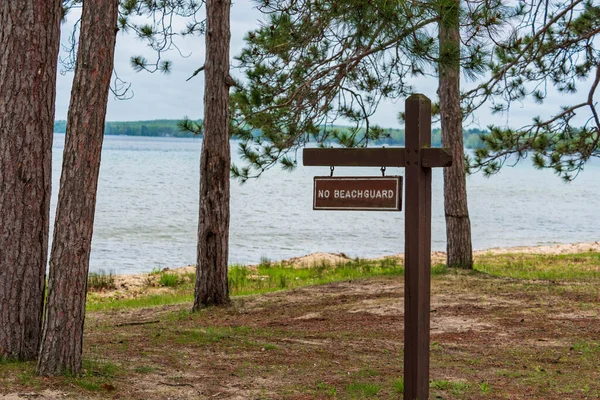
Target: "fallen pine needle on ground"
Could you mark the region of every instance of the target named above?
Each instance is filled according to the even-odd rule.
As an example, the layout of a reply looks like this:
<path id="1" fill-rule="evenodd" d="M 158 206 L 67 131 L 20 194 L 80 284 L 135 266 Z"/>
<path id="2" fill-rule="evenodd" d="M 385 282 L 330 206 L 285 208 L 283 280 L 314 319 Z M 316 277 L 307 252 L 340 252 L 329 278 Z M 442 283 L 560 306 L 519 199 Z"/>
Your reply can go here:
<path id="1" fill-rule="evenodd" d="M 193 270 L 156 271 L 141 278 L 143 286 L 123 288 L 117 276 L 114 289 L 90 292 L 84 342 L 84 375 L 46 378 L 35 376 L 35 363 L 3 360 L 0 365 L 0 399 L 112 398 L 145 399 L 400 399 L 404 385 L 402 378 L 404 293 L 402 257 L 396 256 L 373 260 L 352 260 L 338 254 L 339 259 L 303 264 L 297 260 L 279 263 L 265 262 L 253 267 L 231 267 L 232 306 L 190 313 L 193 290 Z M 590 243 L 543 250 L 507 249 L 476 252 L 475 271 L 449 270 L 437 263 L 432 269 L 430 398 L 436 399 L 600 399 L 600 245 Z M 434 255 L 433 262 L 440 263 L 444 256 Z"/>

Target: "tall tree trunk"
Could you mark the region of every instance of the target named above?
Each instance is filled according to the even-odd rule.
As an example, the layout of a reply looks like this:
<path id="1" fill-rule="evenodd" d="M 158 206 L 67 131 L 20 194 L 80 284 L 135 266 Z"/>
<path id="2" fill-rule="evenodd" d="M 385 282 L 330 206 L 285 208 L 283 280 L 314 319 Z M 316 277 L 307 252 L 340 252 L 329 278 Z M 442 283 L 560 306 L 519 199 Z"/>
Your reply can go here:
<path id="1" fill-rule="evenodd" d="M 229 88 L 231 81 L 229 74 L 230 16 L 230 0 L 206 0 L 207 15 L 205 77 L 203 137 L 200 171 L 200 207 L 198 237 L 196 283 L 193 310 L 197 310 L 204 306 L 229 304 L 228 278 L 228 259 L 230 204 L 230 151 L 228 130 L 229 126 Z"/>
<path id="2" fill-rule="evenodd" d="M 68 117 L 58 204 L 51 253 L 47 303 L 38 366 L 39 373 L 43 375 L 55 375 L 67 372 L 79 374 L 82 364 L 82 351 L 88 271 L 95 211 L 97 187 L 108 95 L 112 72 L 117 25 L 118 0 L 84 0 L 78 51 Z"/>
<path id="3" fill-rule="evenodd" d="M 462 114 L 460 106 L 460 43 L 459 16 L 460 2 L 456 0 L 447 0 L 442 2 L 440 13 L 439 36 L 440 55 L 439 70 L 439 89 L 442 141 L 442 145 L 451 149 L 453 157 L 453 166 L 444 169 L 444 193 L 447 245 L 447 266 L 471 269 L 473 265 L 470 221 L 468 213 L 462 127 Z"/>
<path id="4" fill-rule="evenodd" d="M 35 359 L 39 345 L 41 328 L 48 246 L 49 214 L 51 190 L 51 164 L 55 103 L 57 60 L 60 40 L 61 0 L 5 0 L 0 2 L 0 244 L 0 356 L 22 360 Z"/>

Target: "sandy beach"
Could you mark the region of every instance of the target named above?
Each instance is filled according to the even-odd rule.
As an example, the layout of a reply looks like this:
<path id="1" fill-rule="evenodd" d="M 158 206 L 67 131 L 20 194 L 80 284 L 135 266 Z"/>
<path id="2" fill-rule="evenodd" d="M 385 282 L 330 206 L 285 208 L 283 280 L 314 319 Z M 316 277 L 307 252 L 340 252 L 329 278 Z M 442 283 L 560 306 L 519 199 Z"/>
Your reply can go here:
<path id="1" fill-rule="evenodd" d="M 590 242 L 566 244 L 558 244 L 538 246 L 527 246 L 517 247 L 495 248 L 474 251 L 474 257 L 489 255 L 517 253 L 534 254 L 568 254 L 586 252 L 600 252 L 600 241 Z M 309 268 L 315 265 L 322 263 L 334 264 L 347 262 L 351 259 L 343 253 L 313 253 L 307 255 L 279 261 L 273 261 L 273 263 L 278 263 L 299 268 Z M 158 274 L 130 274 L 128 275 L 119 275 L 115 276 L 116 291 L 137 292 L 145 288 L 154 280 L 158 280 Z M 175 268 L 166 268 L 161 271 L 181 275 L 191 274 L 195 273 L 195 266 L 191 265 Z M 432 252 L 432 264 L 445 264 L 446 253 L 440 251 Z M 400 260 L 404 260 L 404 253 L 392 255 L 384 256 L 375 259 L 383 259 L 390 258 Z M 248 265 L 247 268 L 251 269 L 255 269 L 257 265 Z"/>

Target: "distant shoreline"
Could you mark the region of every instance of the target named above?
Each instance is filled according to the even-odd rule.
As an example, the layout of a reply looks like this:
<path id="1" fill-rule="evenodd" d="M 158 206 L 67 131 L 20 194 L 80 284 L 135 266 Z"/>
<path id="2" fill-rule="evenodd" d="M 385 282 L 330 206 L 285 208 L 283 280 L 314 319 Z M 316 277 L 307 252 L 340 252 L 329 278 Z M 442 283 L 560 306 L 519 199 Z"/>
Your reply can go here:
<path id="1" fill-rule="evenodd" d="M 156 137 L 189 138 L 195 138 L 203 136 L 187 131 L 182 131 L 180 127 L 181 120 L 161 119 L 157 120 L 131 121 L 107 121 L 105 124 L 105 136 Z M 381 145 L 392 145 L 405 146 L 405 134 L 404 129 L 396 128 L 382 128 L 385 136 L 373 141 L 374 144 Z M 466 148 L 477 148 L 482 146 L 480 135 L 487 132 L 476 128 L 463 128 L 463 141 Z M 441 129 L 437 127 L 432 129 L 432 139 L 431 143 L 433 147 L 437 147 L 441 146 Z M 63 120 L 56 120 L 54 124 L 54 133 L 65 133 L 67 121 Z M 349 129 L 348 126 L 334 126 L 341 131 Z M 203 120 L 198 119 L 191 122 L 201 125 Z"/>

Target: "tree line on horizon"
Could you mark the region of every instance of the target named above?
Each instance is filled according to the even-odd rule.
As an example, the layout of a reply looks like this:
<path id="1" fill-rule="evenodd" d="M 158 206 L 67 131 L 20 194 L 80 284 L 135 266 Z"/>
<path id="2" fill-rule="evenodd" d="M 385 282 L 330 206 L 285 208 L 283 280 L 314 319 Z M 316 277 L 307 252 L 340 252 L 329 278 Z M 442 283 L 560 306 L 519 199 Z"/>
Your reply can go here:
<path id="1" fill-rule="evenodd" d="M 185 138 L 200 137 L 203 135 L 201 134 L 180 129 L 180 120 L 160 119 L 162 120 L 120 121 L 107 121 L 105 124 L 104 135 L 111 135 L 142 136 Z M 405 144 L 404 137 L 404 129 L 390 128 L 384 128 L 384 134 L 373 142 L 377 145 L 397 145 L 401 146 Z M 470 128 L 468 129 L 463 129 L 463 140 L 466 148 L 471 149 L 476 149 L 482 147 L 480 136 L 488 132 L 477 128 Z M 432 131 L 432 147 L 441 147 L 441 128 L 434 128 Z M 54 124 L 54 133 L 66 133 L 67 120 L 57 120 Z M 342 126 L 338 126 L 337 129 L 349 129 L 349 127 Z M 200 124 L 203 120 L 199 119 L 193 122 Z M 260 133 L 256 130 L 255 136 Z"/>
<path id="2" fill-rule="evenodd" d="M 406 77 L 437 76 L 439 99 L 433 103 L 441 124 L 441 144 L 451 150 L 455 164 L 444 170 L 444 188 L 448 267 L 472 268 L 473 262 L 465 177 L 467 169 L 479 169 L 489 175 L 497 172 L 511 155 L 521 159 L 532 153 L 534 166 L 550 169 L 570 181 L 591 157 L 600 157 L 600 118 L 596 108 L 596 90 L 600 81 L 600 54 L 597 37 L 600 32 L 600 4 L 594 0 L 507 2 L 500 0 L 439 0 L 422 2 L 343 0 L 256 0 L 266 19 L 245 37 L 246 45 L 236 60 L 245 78 L 240 82 L 229 76 L 230 2 L 217 0 L 18 0 L 0 3 L 0 36 L 4 38 L 0 60 L 0 357 L 22 360 L 38 360 L 38 372 L 44 376 L 81 372 L 87 279 L 108 92 L 124 94 L 122 84 L 112 85 L 116 32 L 138 35 L 156 54 L 155 61 L 133 55 L 130 62 L 137 71 L 168 72 L 173 64 L 161 57 L 179 35 L 205 35 L 206 62 L 192 74 L 205 73 L 203 124 L 185 118 L 178 127 L 203 137 L 200 172 L 200 191 L 196 281 L 192 310 L 229 303 L 228 269 L 230 175 L 245 181 L 276 165 L 292 170 L 295 151 L 310 142 L 325 143 L 332 141 L 346 147 L 363 146 L 386 138 L 386 130 L 373 124 L 370 119 L 382 98 L 397 99 L 415 92 Z M 82 7 L 82 14 L 63 63 L 74 72 L 52 248 L 48 250 L 52 141 L 61 20 L 74 7 Z M 581 103 L 563 106 L 550 116 L 535 117 L 530 125 L 509 128 L 493 127 L 478 135 L 482 143 L 471 160 L 465 159 L 463 122 L 484 104 L 496 112 L 507 112 L 512 104 L 527 99 L 544 102 L 551 87 L 561 93 L 573 93 L 583 86 L 588 91 Z M 240 138 L 239 148 L 246 165 L 231 166 L 229 136 Z M 353 123 L 353 127 L 322 129 L 341 119 Z M 185 20 L 184 32 L 173 32 L 172 18 Z M 461 77 L 474 81 L 473 89 L 461 93 Z M 577 114 L 587 113 L 587 123 L 575 128 Z M 200 9 L 206 6 L 206 19 L 198 19 Z M 46 286 L 46 265 L 49 253 L 50 270 Z"/>

